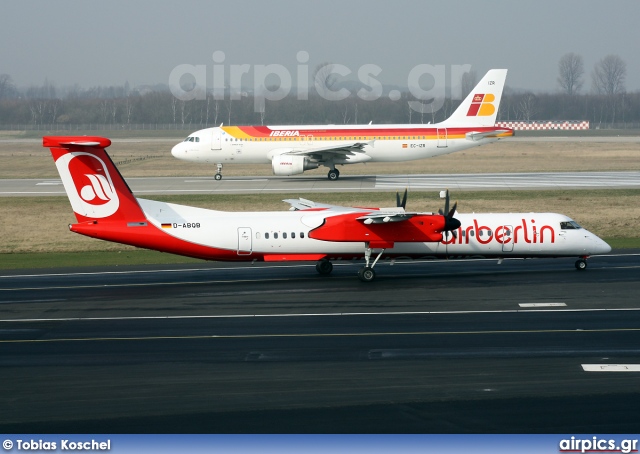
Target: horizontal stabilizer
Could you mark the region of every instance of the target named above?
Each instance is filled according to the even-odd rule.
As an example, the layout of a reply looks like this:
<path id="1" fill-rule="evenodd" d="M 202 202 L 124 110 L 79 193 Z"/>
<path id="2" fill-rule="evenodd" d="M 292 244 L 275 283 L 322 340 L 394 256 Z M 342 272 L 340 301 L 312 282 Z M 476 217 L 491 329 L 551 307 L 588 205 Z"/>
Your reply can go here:
<path id="1" fill-rule="evenodd" d="M 469 132 L 465 134 L 466 139 L 470 140 L 477 141 L 487 138 L 498 138 L 504 136 L 512 136 L 514 131 L 507 129 L 501 129 L 497 130 L 480 132 L 475 131 Z"/>

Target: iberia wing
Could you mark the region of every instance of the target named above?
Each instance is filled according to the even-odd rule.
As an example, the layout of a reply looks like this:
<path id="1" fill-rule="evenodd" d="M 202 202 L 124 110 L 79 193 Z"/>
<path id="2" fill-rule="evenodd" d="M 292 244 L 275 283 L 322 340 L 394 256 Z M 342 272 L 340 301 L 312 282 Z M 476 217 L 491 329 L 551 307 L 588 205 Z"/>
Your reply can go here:
<path id="1" fill-rule="evenodd" d="M 335 143 L 329 146 L 321 146 L 302 149 L 294 149 L 283 154 L 293 155 L 310 156 L 319 158 L 325 155 L 332 155 L 340 157 L 354 156 L 357 154 L 361 154 L 365 153 L 363 149 L 366 145 L 371 145 L 374 141 L 363 142 L 365 141 L 347 141 Z"/>

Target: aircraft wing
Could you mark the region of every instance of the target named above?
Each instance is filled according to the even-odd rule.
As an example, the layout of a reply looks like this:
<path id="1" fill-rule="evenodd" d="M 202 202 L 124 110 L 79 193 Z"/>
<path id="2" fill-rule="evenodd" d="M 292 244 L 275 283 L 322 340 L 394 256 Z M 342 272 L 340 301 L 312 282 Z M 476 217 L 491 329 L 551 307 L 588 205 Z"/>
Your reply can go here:
<path id="1" fill-rule="evenodd" d="M 334 144 L 330 146 L 318 147 L 310 148 L 302 150 L 292 150 L 282 154 L 307 156 L 318 155 L 320 156 L 328 154 L 338 155 L 342 157 L 353 156 L 359 153 L 364 153 L 363 148 L 367 145 L 373 144 L 373 141 L 353 141 L 349 142 L 343 142 Z"/>
<path id="2" fill-rule="evenodd" d="M 347 210 L 347 207 L 335 206 L 336 205 L 325 204 L 314 202 L 310 200 L 302 198 L 296 199 L 286 199 L 282 201 L 291 205 L 291 210 L 317 210 L 336 209 Z"/>
<path id="3" fill-rule="evenodd" d="M 282 201 L 291 204 L 291 210 L 304 210 L 338 212 L 361 212 L 364 214 L 354 219 L 361 221 L 365 224 L 375 224 L 393 222 L 400 222 L 405 221 L 419 214 L 419 213 L 406 213 L 403 208 L 399 207 L 395 208 L 384 208 L 376 209 L 353 207 L 348 207 L 319 203 L 303 198 L 298 199 L 287 199 Z"/>
<path id="4" fill-rule="evenodd" d="M 370 213 L 366 215 L 356 218 L 356 220 L 363 221 L 364 224 L 376 224 L 394 222 L 402 222 L 407 220 L 411 218 L 418 213 L 390 212 L 381 211 L 381 212 Z"/>

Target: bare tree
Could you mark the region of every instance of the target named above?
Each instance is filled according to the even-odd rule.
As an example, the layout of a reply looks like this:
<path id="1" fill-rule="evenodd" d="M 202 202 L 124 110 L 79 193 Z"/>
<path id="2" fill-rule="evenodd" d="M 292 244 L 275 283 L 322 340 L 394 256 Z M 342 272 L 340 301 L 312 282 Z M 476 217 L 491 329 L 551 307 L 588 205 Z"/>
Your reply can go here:
<path id="1" fill-rule="evenodd" d="M 529 92 L 524 94 L 518 105 L 522 120 L 526 121 L 530 121 L 537 112 L 536 107 L 536 96 L 532 93 Z"/>
<path id="2" fill-rule="evenodd" d="M 126 122 L 129 126 L 131 122 L 131 118 L 133 110 L 133 103 L 130 95 L 128 95 L 125 99 L 125 104 L 124 109 L 125 107 L 125 112 Z"/>
<path id="3" fill-rule="evenodd" d="M 617 55 L 610 54 L 601 59 L 595 66 L 592 74 L 593 88 L 598 94 L 613 95 L 625 92 L 626 63 L 622 58 Z"/>
<path id="4" fill-rule="evenodd" d="M 11 76 L 7 74 L 0 74 L 0 99 L 10 96 L 15 89 L 13 85 Z"/>
<path id="5" fill-rule="evenodd" d="M 565 93 L 571 96 L 575 95 L 579 91 L 583 84 L 582 77 L 584 73 L 584 65 L 582 56 L 574 53 L 567 53 L 560 58 L 558 66 L 559 72 L 558 82 Z"/>

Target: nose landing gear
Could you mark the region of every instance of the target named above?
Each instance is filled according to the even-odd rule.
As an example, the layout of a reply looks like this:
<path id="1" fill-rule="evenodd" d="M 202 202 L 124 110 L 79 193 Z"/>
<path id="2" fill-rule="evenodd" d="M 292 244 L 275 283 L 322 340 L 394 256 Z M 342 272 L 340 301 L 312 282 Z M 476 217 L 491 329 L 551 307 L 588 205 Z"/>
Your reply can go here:
<path id="1" fill-rule="evenodd" d="M 215 175 L 214 174 L 214 179 L 218 181 L 222 179 L 222 172 L 223 164 L 219 163 L 217 165 L 217 171 Z"/>

